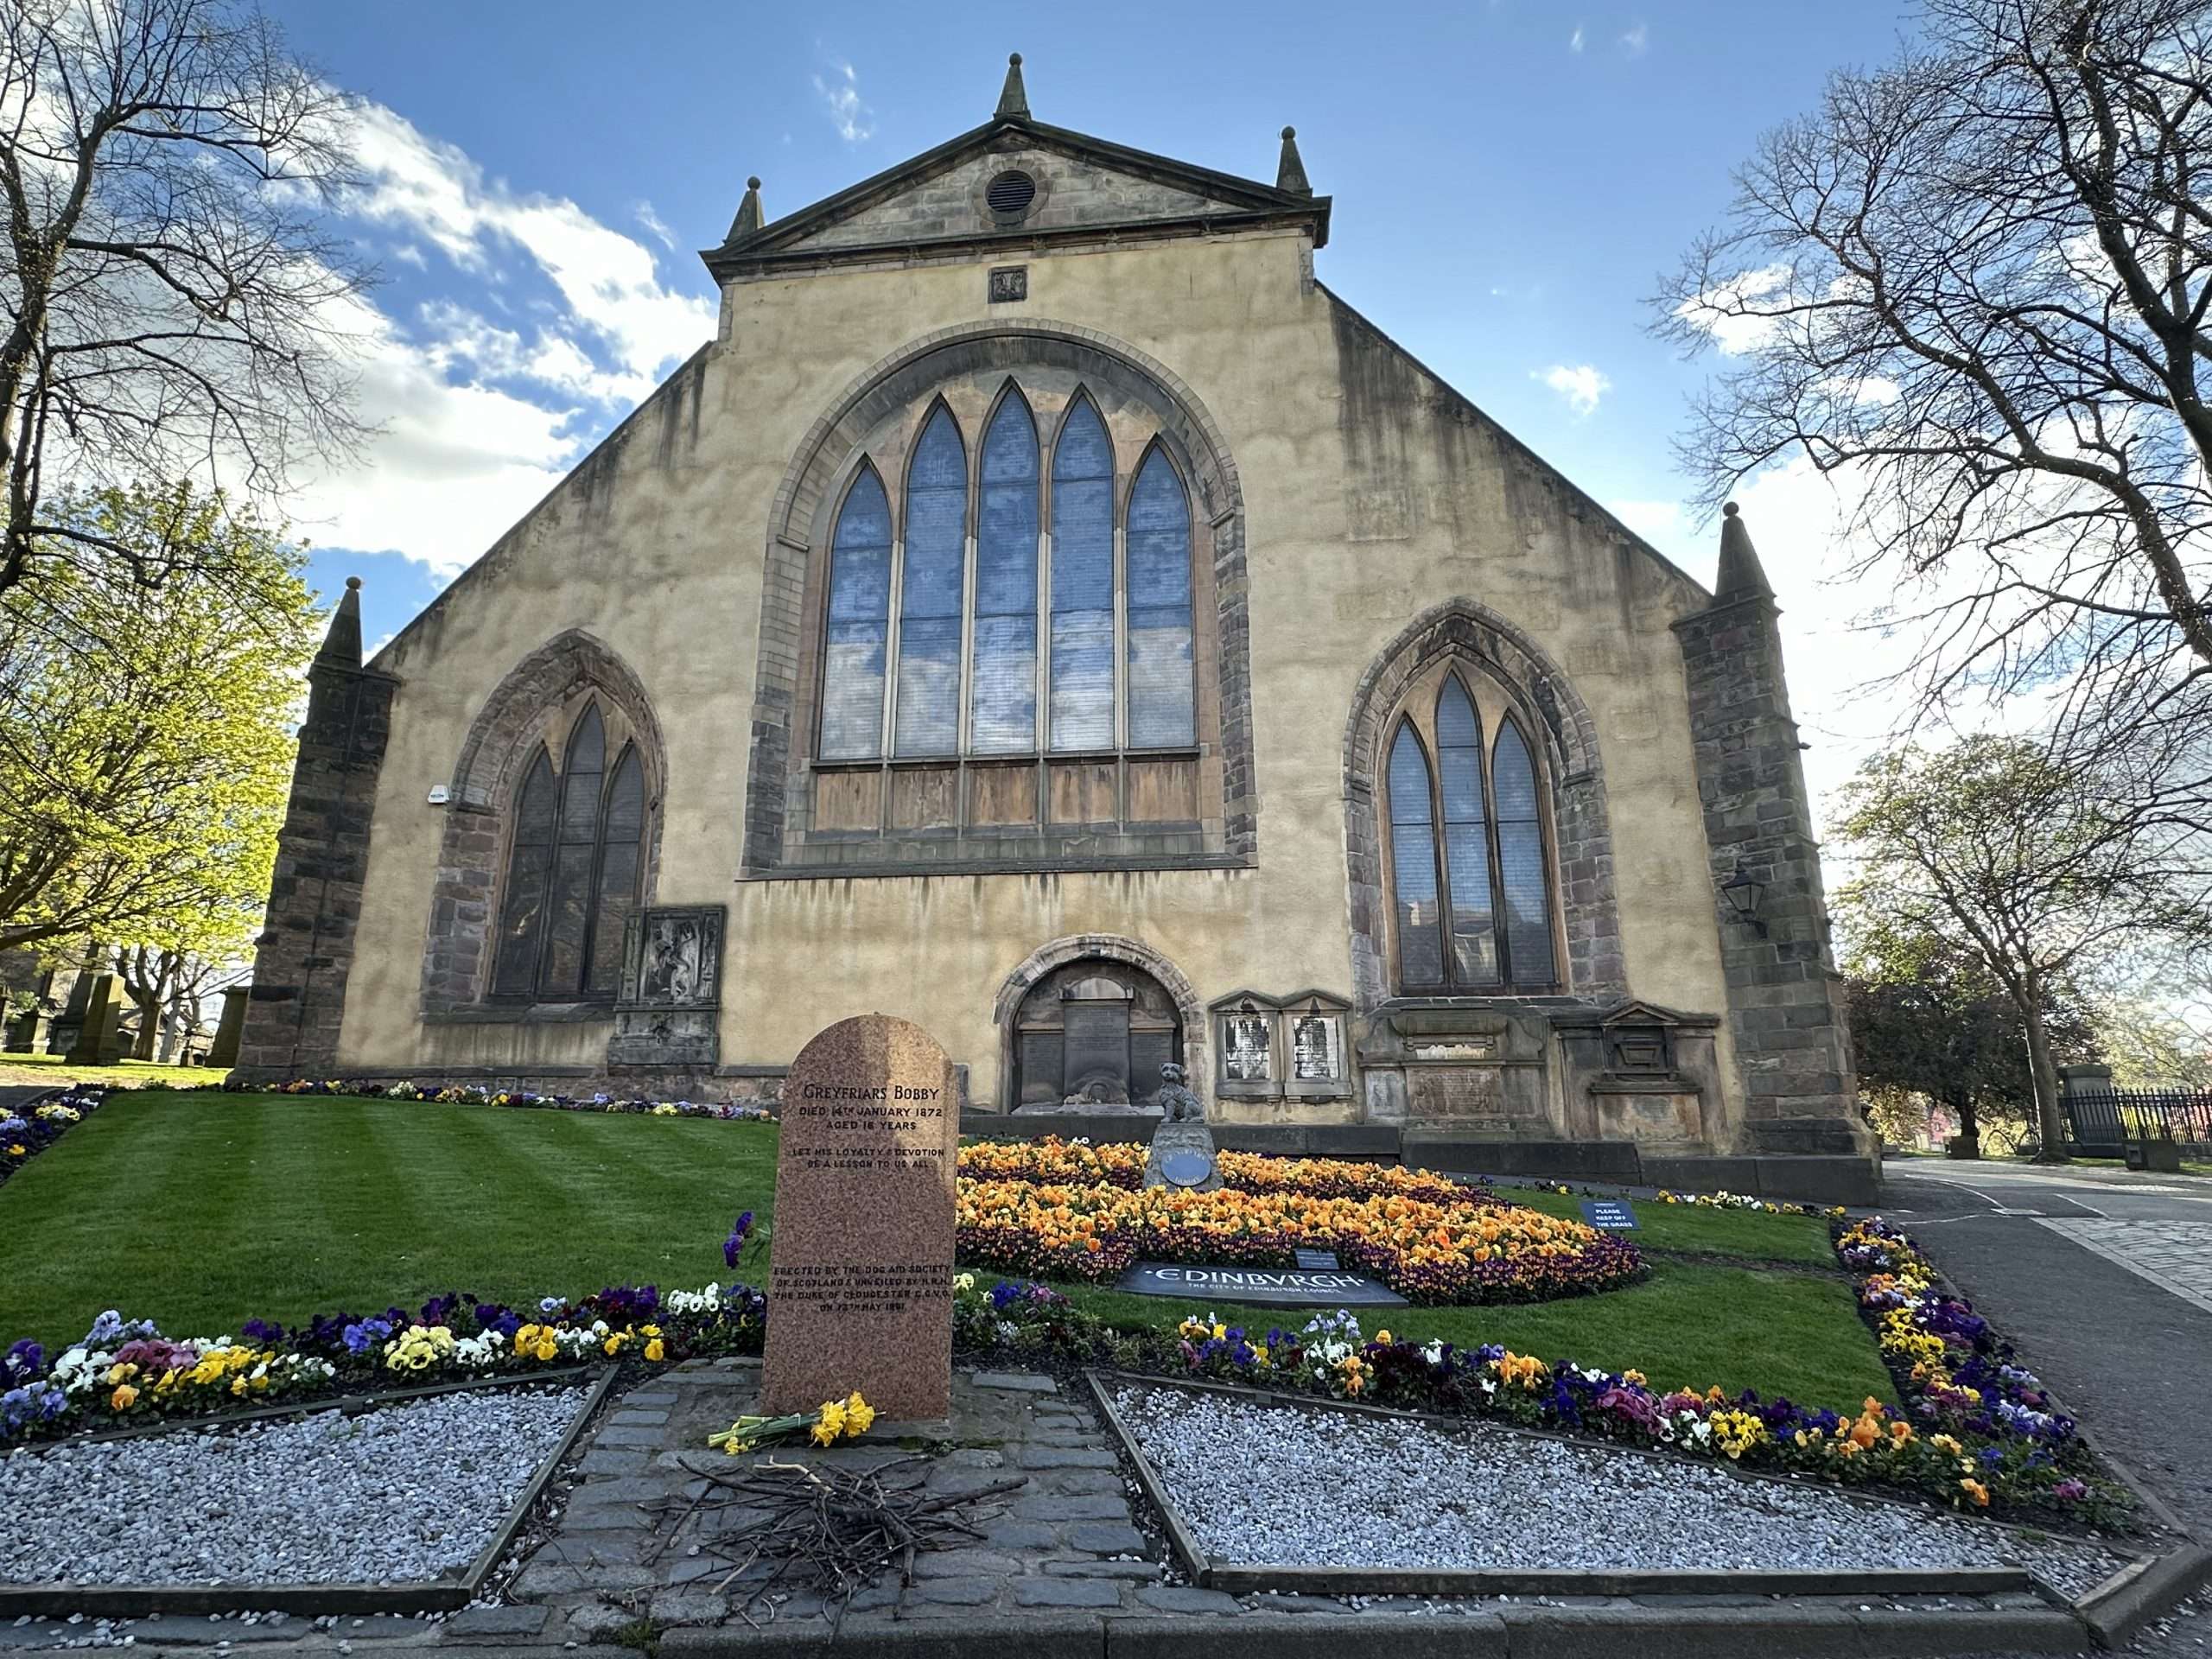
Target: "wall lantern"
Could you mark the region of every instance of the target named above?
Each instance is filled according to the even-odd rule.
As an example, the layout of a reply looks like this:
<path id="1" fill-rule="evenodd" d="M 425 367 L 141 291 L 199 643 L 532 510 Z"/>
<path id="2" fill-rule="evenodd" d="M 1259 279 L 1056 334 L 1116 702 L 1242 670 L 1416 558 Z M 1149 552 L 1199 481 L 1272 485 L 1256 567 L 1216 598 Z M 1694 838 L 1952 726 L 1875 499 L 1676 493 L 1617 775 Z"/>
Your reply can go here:
<path id="1" fill-rule="evenodd" d="M 1739 861 L 1733 873 L 1719 889 L 1737 919 L 1750 924 L 1762 939 L 1768 937 L 1768 928 L 1759 914 L 1767 883 L 1745 869 Z"/>

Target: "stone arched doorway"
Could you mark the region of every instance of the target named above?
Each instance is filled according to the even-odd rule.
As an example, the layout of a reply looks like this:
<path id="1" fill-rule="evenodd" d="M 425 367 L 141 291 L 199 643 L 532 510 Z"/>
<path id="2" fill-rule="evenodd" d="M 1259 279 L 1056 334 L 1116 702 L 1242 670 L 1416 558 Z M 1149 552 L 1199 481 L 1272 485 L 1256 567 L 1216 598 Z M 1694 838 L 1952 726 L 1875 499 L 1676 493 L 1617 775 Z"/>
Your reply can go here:
<path id="1" fill-rule="evenodd" d="M 1012 1022 L 1013 1077 L 1011 1092 L 1014 1107 L 1053 1109 L 1073 1100 L 1091 1107 L 1142 1105 L 1159 1090 L 1162 1064 L 1184 1061 L 1183 1024 L 1175 998 L 1161 982 L 1139 966 L 1102 957 L 1084 957 L 1050 970 L 1028 988 L 1014 1012 Z"/>

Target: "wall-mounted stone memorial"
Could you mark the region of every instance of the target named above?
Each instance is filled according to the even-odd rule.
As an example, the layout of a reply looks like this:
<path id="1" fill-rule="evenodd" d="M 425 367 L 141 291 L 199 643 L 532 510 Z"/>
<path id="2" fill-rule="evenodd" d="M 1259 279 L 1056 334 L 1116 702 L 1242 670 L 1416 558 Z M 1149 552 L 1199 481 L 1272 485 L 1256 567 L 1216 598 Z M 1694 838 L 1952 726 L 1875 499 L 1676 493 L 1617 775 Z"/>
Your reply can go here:
<path id="1" fill-rule="evenodd" d="M 650 907 L 632 913 L 626 922 L 623 968 L 607 1059 L 611 1066 L 646 1065 L 712 1067 L 718 1058 L 719 969 L 725 918 L 724 906 Z"/>
<path id="2" fill-rule="evenodd" d="M 886 1419 L 934 1420 L 949 1414 L 957 1103 L 954 1068 L 941 1047 L 918 1025 L 875 1014 L 843 1020 L 818 1033 L 795 1059 L 783 1087 L 762 1408 L 774 1414 L 803 1411 L 858 1389 Z"/>

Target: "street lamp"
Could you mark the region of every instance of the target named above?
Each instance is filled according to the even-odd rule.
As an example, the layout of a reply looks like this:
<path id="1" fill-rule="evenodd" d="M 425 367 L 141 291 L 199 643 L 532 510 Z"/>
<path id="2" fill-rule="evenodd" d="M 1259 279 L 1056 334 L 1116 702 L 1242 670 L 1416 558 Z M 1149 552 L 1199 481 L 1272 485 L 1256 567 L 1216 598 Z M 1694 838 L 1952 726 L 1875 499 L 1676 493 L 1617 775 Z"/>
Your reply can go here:
<path id="1" fill-rule="evenodd" d="M 1751 925 L 1761 938 L 1768 938 L 1768 928 L 1759 914 L 1767 883 L 1743 868 L 1739 859 L 1731 877 L 1719 888 L 1738 919 Z"/>

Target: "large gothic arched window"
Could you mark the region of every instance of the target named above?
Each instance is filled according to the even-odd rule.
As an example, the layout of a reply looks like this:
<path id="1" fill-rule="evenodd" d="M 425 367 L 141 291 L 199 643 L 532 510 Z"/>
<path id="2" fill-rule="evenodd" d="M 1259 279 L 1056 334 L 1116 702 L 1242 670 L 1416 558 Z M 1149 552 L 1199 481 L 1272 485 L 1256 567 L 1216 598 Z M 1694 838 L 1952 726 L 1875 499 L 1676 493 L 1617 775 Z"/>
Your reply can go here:
<path id="1" fill-rule="evenodd" d="M 1386 785 L 1397 989 L 1414 995 L 1551 990 L 1557 985 L 1551 877 L 1535 763 L 1518 717 L 1485 681 L 1476 692 L 1458 671 L 1447 670 L 1410 696 L 1389 741 Z"/>
<path id="2" fill-rule="evenodd" d="M 605 723 L 595 701 L 587 702 L 569 729 L 557 773 L 543 743 L 525 769 L 517 794 L 507 880 L 501 899 L 499 944 L 493 982 L 494 998 L 557 1002 L 612 997 L 617 987 L 626 918 L 638 902 L 645 834 L 645 794 L 642 766 L 635 743 L 626 743 L 609 771 Z"/>
<path id="3" fill-rule="evenodd" d="M 968 435 L 942 397 L 930 406 L 908 450 L 898 513 L 873 454 L 860 457 L 830 528 L 817 755 L 822 762 L 1075 755 L 1192 749 L 1198 745 L 1192 507 L 1184 477 L 1161 442 L 1141 444 L 1132 473 L 1118 472 L 1116 441 L 1096 404 L 1079 388 L 1058 408 L 1047 454 L 1038 414 L 1019 385 L 1005 385 L 983 416 L 971 475 Z"/>

